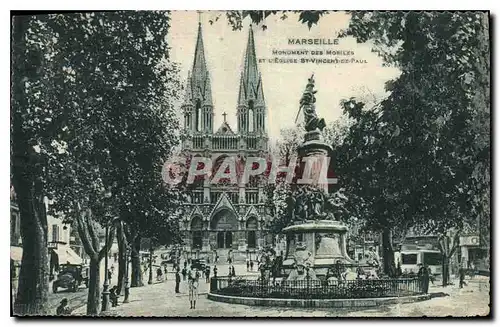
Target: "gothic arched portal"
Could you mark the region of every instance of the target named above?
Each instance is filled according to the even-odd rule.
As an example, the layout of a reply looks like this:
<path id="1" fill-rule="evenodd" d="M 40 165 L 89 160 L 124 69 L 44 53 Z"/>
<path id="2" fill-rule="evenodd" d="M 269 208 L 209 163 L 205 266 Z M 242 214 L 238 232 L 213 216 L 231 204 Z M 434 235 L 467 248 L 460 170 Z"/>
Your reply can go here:
<path id="1" fill-rule="evenodd" d="M 246 223 L 247 245 L 248 248 L 252 249 L 256 248 L 257 242 L 257 237 L 256 232 L 258 228 L 257 218 L 253 217 L 249 217 Z"/>
<path id="2" fill-rule="evenodd" d="M 226 208 L 217 212 L 213 217 L 210 223 L 211 231 L 217 231 L 217 241 L 216 239 L 217 248 L 224 248 L 228 249 L 233 247 L 233 233 L 238 230 L 238 222 L 235 213 L 231 210 Z"/>

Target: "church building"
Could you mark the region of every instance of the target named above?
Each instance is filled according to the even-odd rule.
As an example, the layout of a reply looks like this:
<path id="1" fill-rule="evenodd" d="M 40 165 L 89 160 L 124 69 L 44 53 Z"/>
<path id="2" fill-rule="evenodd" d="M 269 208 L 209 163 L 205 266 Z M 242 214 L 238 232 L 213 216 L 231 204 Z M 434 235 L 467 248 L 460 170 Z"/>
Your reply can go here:
<path id="1" fill-rule="evenodd" d="M 244 164 L 246 157 L 268 157 L 268 138 L 266 124 L 267 112 L 261 76 L 258 70 L 253 31 L 250 26 L 244 60 L 243 69 L 240 73 L 239 89 L 234 89 L 234 96 L 238 99 L 236 111 L 237 125 L 234 130 L 226 121 L 226 112 L 223 113 L 224 119 L 221 125 L 214 130 L 214 108 L 210 74 L 205 57 L 201 22 L 198 28 L 198 32 L 192 69 L 188 74 L 185 97 L 181 107 L 184 117 L 184 136 L 182 142 L 182 151 L 185 156 L 199 156 L 212 159 L 213 171 L 217 169 L 227 156 L 236 157 L 240 164 Z M 259 248 L 265 246 L 272 238 L 266 231 L 266 223 L 270 218 L 266 213 L 264 188 L 265 182 L 262 178 L 253 176 L 246 184 L 225 182 L 214 184 L 205 179 L 189 186 L 189 201 L 186 205 L 186 213 L 181 221 L 181 227 L 185 244 L 184 255 L 189 258 L 209 258 L 211 264 L 217 255 L 219 262 L 225 262 L 229 256 L 236 261 L 244 260 L 249 257 L 253 259 Z"/>

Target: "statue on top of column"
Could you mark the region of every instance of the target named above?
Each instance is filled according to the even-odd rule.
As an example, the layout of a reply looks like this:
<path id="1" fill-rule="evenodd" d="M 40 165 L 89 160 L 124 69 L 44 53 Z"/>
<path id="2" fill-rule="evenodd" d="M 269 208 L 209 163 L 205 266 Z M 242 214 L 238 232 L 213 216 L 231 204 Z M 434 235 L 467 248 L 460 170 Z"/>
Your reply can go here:
<path id="1" fill-rule="evenodd" d="M 314 94 L 318 92 L 314 88 L 315 83 L 314 74 L 308 79 L 308 83 L 302 97 L 300 101 L 300 105 L 299 114 L 302 108 L 304 112 L 305 124 L 305 130 L 308 132 L 318 129 L 322 131 L 326 125 L 325 120 L 317 116 L 315 108 L 316 99 Z"/>

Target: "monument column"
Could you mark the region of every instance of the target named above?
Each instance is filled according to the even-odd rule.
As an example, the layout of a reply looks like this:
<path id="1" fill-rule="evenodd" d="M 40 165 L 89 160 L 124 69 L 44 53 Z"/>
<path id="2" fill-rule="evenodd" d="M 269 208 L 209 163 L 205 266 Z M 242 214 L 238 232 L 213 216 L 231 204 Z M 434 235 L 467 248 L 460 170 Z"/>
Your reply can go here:
<path id="1" fill-rule="evenodd" d="M 305 126 L 304 142 L 297 149 L 300 168 L 294 188 L 293 200 L 293 208 L 289 208 L 292 225 L 283 229 L 283 233 L 287 235 L 287 256 L 283 264 L 284 269 L 294 274 L 294 278 L 302 279 L 299 266 L 303 268 L 309 266 L 313 268 L 313 275 L 326 275 L 328 269 L 339 261 L 343 264 L 350 265 L 354 264 L 345 251 L 345 236 L 348 228 L 333 216 L 332 205 L 328 196 L 328 186 L 337 182 L 335 178 L 328 178 L 329 159 L 333 151 L 331 146 L 323 141 L 322 131 L 326 125 L 324 119 L 317 116 L 315 108 L 315 84 L 313 75 L 308 80 L 306 88 L 300 101 L 299 117 L 300 111 L 303 111 Z"/>

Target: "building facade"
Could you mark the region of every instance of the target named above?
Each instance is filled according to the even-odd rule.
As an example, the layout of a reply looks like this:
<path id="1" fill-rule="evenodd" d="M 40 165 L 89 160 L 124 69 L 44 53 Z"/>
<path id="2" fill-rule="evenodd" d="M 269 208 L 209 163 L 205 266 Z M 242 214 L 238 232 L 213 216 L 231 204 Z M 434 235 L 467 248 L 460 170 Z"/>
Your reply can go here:
<path id="1" fill-rule="evenodd" d="M 218 170 L 226 157 L 237 158 L 237 166 L 242 167 L 248 157 L 268 157 L 268 137 L 266 125 L 267 110 L 264 95 L 261 76 L 258 70 L 253 31 L 250 26 L 244 60 L 244 65 L 240 78 L 239 89 L 235 89 L 234 96 L 238 99 L 236 111 L 237 119 L 237 126 L 234 130 L 226 121 L 226 112 L 222 124 L 214 132 L 214 107 L 211 89 L 210 72 L 206 64 L 201 22 L 198 28 L 198 32 L 192 69 L 188 74 L 185 97 L 181 108 L 184 115 L 184 134 L 182 144 L 183 155 L 189 157 L 199 156 L 212 159 L 213 172 Z M 254 253 L 266 243 L 266 221 L 271 218 L 265 212 L 264 183 L 259 177 L 251 177 L 247 183 L 221 180 L 218 184 L 210 183 L 210 179 L 198 180 L 189 185 L 189 202 L 185 206 L 185 215 L 181 222 L 185 246 L 183 255 L 193 258 L 207 258 L 212 261 L 217 256 L 221 262 L 227 259 L 229 255 L 233 260 L 243 260 Z"/>

